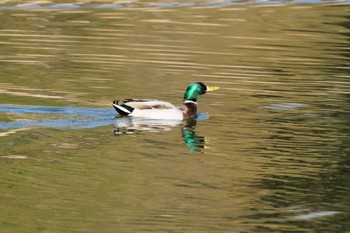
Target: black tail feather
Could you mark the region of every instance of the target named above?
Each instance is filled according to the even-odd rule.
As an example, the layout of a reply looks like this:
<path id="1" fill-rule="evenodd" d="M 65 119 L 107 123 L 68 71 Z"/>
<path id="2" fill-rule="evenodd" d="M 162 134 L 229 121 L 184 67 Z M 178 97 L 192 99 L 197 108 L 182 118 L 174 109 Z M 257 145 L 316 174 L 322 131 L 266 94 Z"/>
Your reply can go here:
<path id="1" fill-rule="evenodd" d="M 134 109 L 134 108 L 125 104 L 118 105 L 119 100 L 113 101 L 113 104 L 112 104 L 116 111 L 121 115 L 128 115 L 132 113 Z"/>

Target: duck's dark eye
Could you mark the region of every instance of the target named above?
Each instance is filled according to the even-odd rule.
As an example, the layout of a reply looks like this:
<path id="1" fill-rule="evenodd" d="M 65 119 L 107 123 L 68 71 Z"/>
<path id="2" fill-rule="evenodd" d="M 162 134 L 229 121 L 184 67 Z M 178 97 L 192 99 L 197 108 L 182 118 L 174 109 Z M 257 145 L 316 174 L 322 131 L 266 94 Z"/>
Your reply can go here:
<path id="1" fill-rule="evenodd" d="M 206 84 L 205 86 L 203 83 L 199 83 L 200 85 L 199 91 L 200 89 L 199 93 L 201 94 L 205 94 L 207 90 Z"/>

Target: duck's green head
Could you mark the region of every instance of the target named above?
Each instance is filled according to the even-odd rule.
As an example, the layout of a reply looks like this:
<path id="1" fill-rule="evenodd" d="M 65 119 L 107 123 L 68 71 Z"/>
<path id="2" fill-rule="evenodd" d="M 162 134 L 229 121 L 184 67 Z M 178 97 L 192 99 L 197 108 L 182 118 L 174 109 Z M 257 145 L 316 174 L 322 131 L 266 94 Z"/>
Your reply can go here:
<path id="1" fill-rule="evenodd" d="M 197 101 L 197 100 L 199 96 L 204 94 L 209 91 L 219 90 L 219 87 L 210 87 L 201 82 L 194 82 L 196 83 L 192 83 L 186 90 L 184 95 L 184 99 L 186 100 Z"/>

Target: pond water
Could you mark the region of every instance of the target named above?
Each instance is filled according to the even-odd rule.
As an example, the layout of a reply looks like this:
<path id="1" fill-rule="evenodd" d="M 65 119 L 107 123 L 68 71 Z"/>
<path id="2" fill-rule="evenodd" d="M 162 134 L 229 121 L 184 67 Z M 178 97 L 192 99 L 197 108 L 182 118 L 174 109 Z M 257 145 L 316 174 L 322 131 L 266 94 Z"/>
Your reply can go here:
<path id="1" fill-rule="evenodd" d="M 100 1 L 9 1 L 0 1 L 0 206 L 0 228 L 2 233 L 19 232 L 293 232 L 348 232 L 350 225 L 350 68 L 349 64 L 350 34 L 349 1 L 198 1 L 194 2 Z M 207 94 L 199 99 L 199 118 L 190 122 L 158 121 L 114 117 L 116 113 L 111 104 L 113 100 L 125 98 L 153 98 L 180 104 L 185 88 L 194 81 L 222 87 L 219 91 Z"/>

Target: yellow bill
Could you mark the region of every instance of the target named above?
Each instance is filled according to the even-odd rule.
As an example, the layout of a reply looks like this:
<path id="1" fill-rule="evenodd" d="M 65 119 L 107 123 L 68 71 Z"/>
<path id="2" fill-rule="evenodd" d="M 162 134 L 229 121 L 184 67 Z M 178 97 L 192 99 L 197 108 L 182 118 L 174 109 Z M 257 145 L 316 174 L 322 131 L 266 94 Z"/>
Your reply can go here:
<path id="1" fill-rule="evenodd" d="M 214 86 L 207 86 L 207 91 L 215 91 L 220 89 L 220 87 Z"/>

